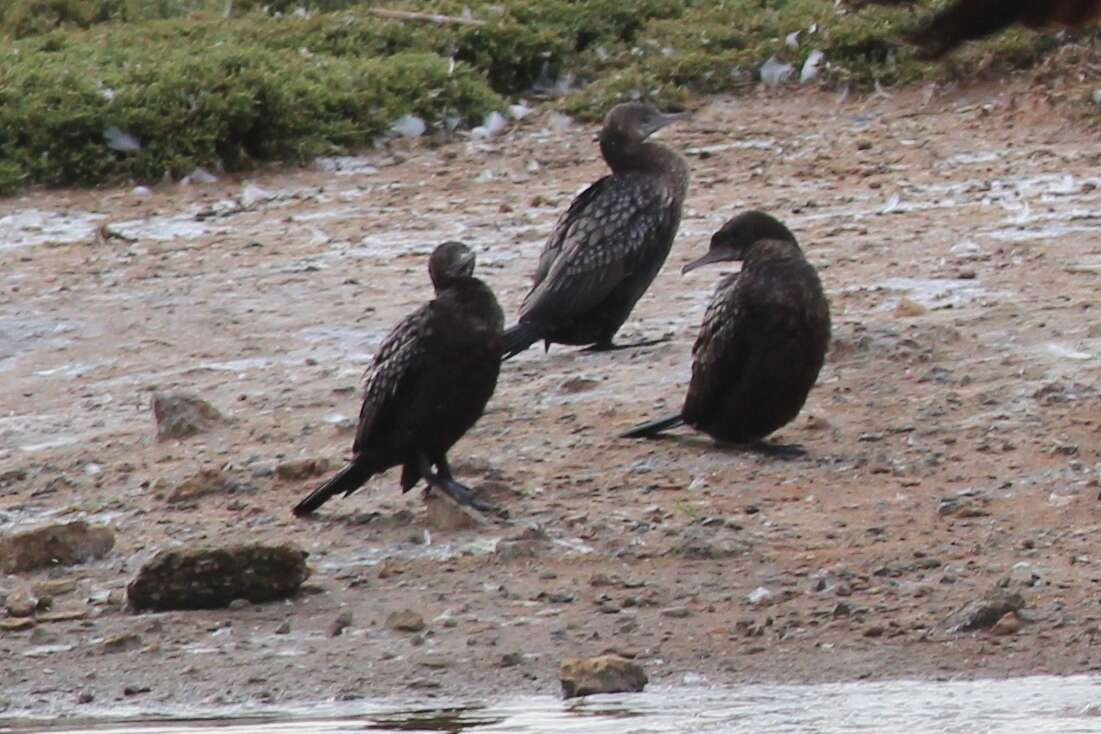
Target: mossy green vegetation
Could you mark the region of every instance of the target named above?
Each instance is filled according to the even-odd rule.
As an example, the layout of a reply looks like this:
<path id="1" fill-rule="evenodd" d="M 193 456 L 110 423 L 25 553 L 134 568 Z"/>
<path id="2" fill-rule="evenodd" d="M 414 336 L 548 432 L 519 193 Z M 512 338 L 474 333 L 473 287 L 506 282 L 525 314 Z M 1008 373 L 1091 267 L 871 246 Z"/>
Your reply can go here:
<path id="1" fill-rule="evenodd" d="M 257 0 L 0 0 L 0 31 L 8 38 L 0 48 L 0 192 L 9 192 L 26 183 L 81 184 L 182 175 L 201 165 L 240 169 L 265 160 L 305 161 L 325 152 L 356 149 L 380 137 L 401 115 L 414 114 L 441 128 L 447 121 L 475 124 L 509 97 L 548 87 L 565 97 L 559 103 L 571 114 L 593 120 L 619 100 L 648 99 L 673 108 L 685 104 L 691 95 L 735 90 L 756 83 L 761 64 L 770 57 L 798 68 L 814 49 L 824 53 L 823 81 L 864 86 L 905 82 L 968 71 L 980 57 L 1015 68 L 1032 62 L 1051 42 L 1043 36 L 1015 31 L 964 49 L 945 65 L 919 62 L 900 39 L 919 22 L 921 12 L 880 7 L 845 13 L 830 0 L 589 0 L 275 0 L 263 4 Z M 377 8 L 439 14 L 473 22 L 434 23 L 378 17 Z M 119 145 L 108 130 L 123 133 L 128 144 Z"/>

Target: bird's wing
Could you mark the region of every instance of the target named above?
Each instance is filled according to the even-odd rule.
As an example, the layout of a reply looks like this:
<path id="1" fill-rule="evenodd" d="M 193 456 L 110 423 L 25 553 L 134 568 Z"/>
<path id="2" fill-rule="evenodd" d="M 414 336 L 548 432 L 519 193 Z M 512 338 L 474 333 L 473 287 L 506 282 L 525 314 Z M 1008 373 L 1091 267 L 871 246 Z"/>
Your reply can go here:
<path id="1" fill-rule="evenodd" d="M 676 223 L 676 213 L 671 211 L 672 195 L 648 183 L 644 176 L 621 175 L 603 177 L 579 195 L 560 218 L 541 256 L 535 283 L 521 307 L 521 317 L 543 322 L 542 314 L 547 314 L 547 321 L 567 320 L 574 314 L 583 313 L 598 304 L 627 276 L 635 271 L 648 252 L 656 245 L 669 238 Z"/>
<path id="2" fill-rule="evenodd" d="M 391 423 L 393 414 L 399 409 L 400 398 L 416 380 L 424 365 L 427 339 L 430 335 L 434 305 L 432 301 L 412 312 L 397 324 L 382 343 L 367 373 L 364 397 L 361 408 L 353 452 L 357 454 L 366 447 L 377 433 Z"/>
<path id="3" fill-rule="evenodd" d="M 571 202 L 569 208 L 558 217 L 551 235 L 546 242 L 540 255 L 539 260 L 533 279 L 533 290 L 539 286 L 546 277 L 555 261 L 560 254 L 567 239 L 566 235 L 570 230 L 570 222 L 577 219 L 586 209 L 591 201 L 598 197 L 602 189 L 607 186 L 612 176 L 605 176 L 589 186 Z"/>

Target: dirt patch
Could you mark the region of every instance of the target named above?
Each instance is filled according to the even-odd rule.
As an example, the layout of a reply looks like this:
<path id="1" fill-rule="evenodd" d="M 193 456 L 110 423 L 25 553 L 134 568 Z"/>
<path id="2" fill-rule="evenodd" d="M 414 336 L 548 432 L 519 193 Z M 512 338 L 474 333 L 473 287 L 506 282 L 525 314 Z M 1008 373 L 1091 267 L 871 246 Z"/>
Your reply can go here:
<path id="1" fill-rule="evenodd" d="M 175 702 L 297 701 L 418 691 L 468 695 L 556 691 L 559 660 L 611 651 L 638 661 L 657 684 L 697 672 L 718 683 L 1063 673 L 1095 669 L 1096 596 L 1090 582 L 1097 529 L 1101 346 L 1096 300 L 1101 254 L 1101 177 L 1096 136 L 1050 111 L 1042 97 L 1006 86 L 925 100 L 920 91 L 841 103 L 824 93 L 715 99 L 662 139 L 687 153 L 694 176 L 681 232 L 667 266 L 624 329 L 623 338 L 671 334 L 666 345 L 608 354 L 531 350 L 507 365 L 487 415 L 453 452 L 457 475 L 511 509 L 512 522 L 450 532 L 431 530 L 419 494 L 400 495 L 393 473 L 304 522 L 288 510 L 319 479 L 275 472 L 288 461 L 338 459 L 350 448 L 361 373 L 392 324 L 431 294 L 424 257 L 441 240 L 464 239 L 478 251 L 480 272 L 514 315 L 552 221 L 580 188 L 603 173 L 589 126 L 567 127 L 550 114 L 532 115 L 501 137 L 382 151 L 365 158 L 197 186 L 38 193 L 1 204 L 0 297 L 0 522 L 6 531 L 42 520 L 109 522 L 118 539 L 108 559 L 48 574 L 74 582 L 32 630 L 0 632 L 0 656 L 9 661 L 0 704 L 41 709 L 134 695 Z M 835 345 L 803 415 L 775 439 L 804 446 L 807 457 L 786 462 L 720 446 L 685 431 L 659 442 L 619 441 L 618 431 L 678 406 L 689 375 L 689 348 L 719 272 L 678 275 L 722 222 L 745 207 L 765 208 L 789 224 L 820 271 L 834 309 Z M 301 544 L 314 572 L 305 593 L 289 603 L 137 616 L 123 609 L 121 591 L 143 561 L 164 547 L 239 540 Z M 149 397 L 171 389 L 199 394 L 232 420 L 187 440 L 158 442 Z M 1024 599 L 1019 632 L 952 631 L 944 620 L 1001 584 Z M 249 489 L 171 505 L 164 490 L 208 467 Z M 424 618 L 424 630 L 388 629 L 388 615 L 407 608 Z M 96 653 L 106 640 L 137 634 L 141 641 L 109 656 Z M 0 592 L 19 581 L 0 576 Z"/>

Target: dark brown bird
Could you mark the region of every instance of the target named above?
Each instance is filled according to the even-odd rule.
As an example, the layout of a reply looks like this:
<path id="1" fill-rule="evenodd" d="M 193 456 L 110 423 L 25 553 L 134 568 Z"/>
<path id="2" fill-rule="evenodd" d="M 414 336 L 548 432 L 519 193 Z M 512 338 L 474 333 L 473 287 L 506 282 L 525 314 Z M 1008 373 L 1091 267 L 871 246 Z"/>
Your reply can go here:
<path id="1" fill-rule="evenodd" d="M 650 438 L 671 427 L 687 424 L 723 442 L 754 443 L 791 421 L 799 413 L 822 367 L 830 338 L 829 306 L 815 268 L 807 262 L 793 234 L 775 218 L 758 211 L 748 211 L 732 219 L 713 235 L 708 253 L 683 268 L 684 273 L 710 263 L 743 260 L 742 270 L 721 280 L 705 314 L 693 350 L 692 378 L 680 414 L 637 426 L 622 436 Z"/>
<path id="2" fill-rule="evenodd" d="M 1101 19 L 1101 0 L 958 0 L 937 13 L 916 32 L 909 39 L 922 48 L 924 57 L 937 58 L 948 53 L 964 42 L 979 39 L 1018 24 L 1034 29 L 1042 29 L 1055 26 L 1080 27 Z M 914 0 L 860 0 L 859 4 L 912 4 Z"/>
<path id="3" fill-rule="evenodd" d="M 646 140 L 651 134 L 684 115 L 663 114 L 649 104 L 619 104 L 607 114 L 600 137 L 600 150 L 612 172 L 587 188 L 560 217 L 541 254 L 532 287 L 521 306 L 518 323 L 505 332 L 505 359 L 525 350 L 535 342 L 587 345 L 599 350 L 618 348 L 612 339 L 665 263 L 679 226 L 689 175 L 685 161 L 670 148 Z"/>
<path id="4" fill-rule="evenodd" d="M 336 494 L 354 492 L 374 475 L 401 464 L 401 486 L 404 493 L 425 478 L 430 489 L 436 489 L 452 497 L 456 502 L 483 510 L 494 510 L 453 478 L 445 453 L 477 422 L 496 387 L 500 364 L 504 316 L 491 289 L 473 275 L 475 254 L 463 243 L 449 242 L 438 246 L 429 258 L 429 272 L 437 297 L 401 320 L 382 343 L 369 371 L 350 463 L 294 507 L 294 515 L 307 516 Z"/>

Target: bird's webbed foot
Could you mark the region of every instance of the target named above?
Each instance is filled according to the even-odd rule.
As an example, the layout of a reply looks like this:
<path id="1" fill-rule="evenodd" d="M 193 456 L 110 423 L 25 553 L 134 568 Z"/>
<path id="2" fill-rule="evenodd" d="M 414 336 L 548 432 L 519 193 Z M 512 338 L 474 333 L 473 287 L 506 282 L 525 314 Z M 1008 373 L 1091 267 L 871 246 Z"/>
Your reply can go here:
<path id="1" fill-rule="evenodd" d="M 507 510 L 477 498 L 469 488 L 454 479 L 451 475 L 450 468 L 445 459 L 441 459 L 437 464 L 439 471 L 433 473 L 430 463 L 426 457 L 419 457 L 420 471 L 431 489 L 437 490 L 445 494 L 458 504 L 489 514 L 504 518 L 508 516 Z"/>
<path id="2" fill-rule="evenodd" d="M 659 338 L 627 343 L 616 343 L 611 341 L 594 344 L 585 348 L 581 351 L 590 353 L 615 351 L 638 348 L 657 345 L 671 341 L 672 336 L 664 336 Z"/>
<path id="3" fill-rule="evenodd" d="M 806 456 L 806 451 L 800 444 L 780 444 L 770 443 L 763 440 L 758 440 L 747 445 L 750 450 L 768 457 L 783 460 L 791 460 L 801 458 Z"/>

